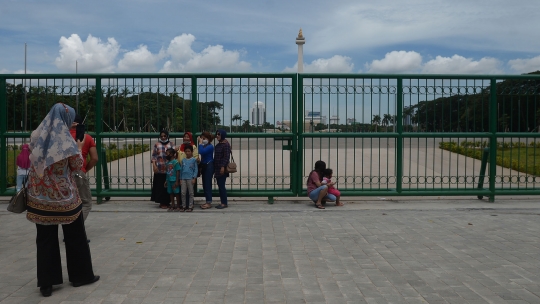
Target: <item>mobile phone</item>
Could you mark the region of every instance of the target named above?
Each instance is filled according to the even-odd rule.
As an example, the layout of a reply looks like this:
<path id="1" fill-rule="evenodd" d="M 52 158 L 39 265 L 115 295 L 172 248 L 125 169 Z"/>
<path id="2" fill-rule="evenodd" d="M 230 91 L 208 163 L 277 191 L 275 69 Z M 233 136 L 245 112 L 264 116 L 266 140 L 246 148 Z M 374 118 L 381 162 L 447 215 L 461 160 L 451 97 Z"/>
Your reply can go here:
<path id="1" fill-rule="evenodd" d="M 83 124 L 78 124 L 76 127 L 76 140 L 80 140 L 82 142 L 84 139 L 85 129 L 85 125 Z"/>

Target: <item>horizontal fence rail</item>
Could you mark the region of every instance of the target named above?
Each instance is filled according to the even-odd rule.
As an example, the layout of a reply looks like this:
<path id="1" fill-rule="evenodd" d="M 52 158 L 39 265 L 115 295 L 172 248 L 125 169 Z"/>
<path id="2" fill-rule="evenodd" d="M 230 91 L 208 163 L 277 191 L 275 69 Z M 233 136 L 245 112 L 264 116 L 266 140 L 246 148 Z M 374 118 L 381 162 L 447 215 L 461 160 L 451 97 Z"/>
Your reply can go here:
<path id="1" fill-rule="evenodd" d="M 0 196 L 14 195 L 17 176 L 16 158 L 22 145 L 56 102 L 62 102 L 74 107 L 83 118 L 88 131 L 95 139 L 100 158 L 98 164 L 88 175 L 95 195 L 100 199 L 118 196 L 150 197 L 153 175 L 149 157 L 161 129 L 171 131 L 171 141 L 179 145 L 186 130 L 198 135 L 203 131 L 226 130 L 239 171 L 226 180 L 230 196 L 306 196 L 306 178 L 317 160 L 323 160 L 332 169 L 337 188 L 346 196 L 388 196 L 397 195 L 444 196 L 455 195 L 488 196 L 492 202 L 496 195 L 540 195 L 540 75 L 434 75 L 310 74 L 90 74 L 26 75 L 0 74 Z"/>

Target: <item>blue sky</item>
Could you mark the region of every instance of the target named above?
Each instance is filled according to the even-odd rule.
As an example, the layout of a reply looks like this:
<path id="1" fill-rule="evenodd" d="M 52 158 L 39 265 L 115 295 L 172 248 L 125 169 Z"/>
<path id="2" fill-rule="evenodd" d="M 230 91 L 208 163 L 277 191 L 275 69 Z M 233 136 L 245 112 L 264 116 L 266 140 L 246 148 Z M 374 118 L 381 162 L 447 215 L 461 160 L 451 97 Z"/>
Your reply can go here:
<path id="1" fill-rule="evenodd" d="M 449 0 L 367 1 L 363 0 L 305 1 L 260 0 L 256 1 L 188 1 L 170 0 L 56 1 L 0 0 L 0 73 L 21 73 L 24 68 L 24 42 L 28 45 L 28 73 L 73 73 L 77 60 L 80 72 L 296 72 L 297 47 L 294 41 L 301 27 L 306 38 L 304 57 L 304 72 L 381 73 L 517 74 L 540 70 L 540 41 L 538 37 L 540 0 L 503 1 L 499 0 Z"/>

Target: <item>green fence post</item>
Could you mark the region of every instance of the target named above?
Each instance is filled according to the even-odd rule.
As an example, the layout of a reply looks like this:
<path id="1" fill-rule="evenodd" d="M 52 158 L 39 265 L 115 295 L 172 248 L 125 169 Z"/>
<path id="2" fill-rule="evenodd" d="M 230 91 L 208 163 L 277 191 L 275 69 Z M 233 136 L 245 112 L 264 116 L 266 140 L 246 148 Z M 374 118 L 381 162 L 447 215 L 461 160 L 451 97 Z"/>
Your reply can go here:
<path id="1" fill-rule="evenodd" d="M 298 74 L 292 75 L 291 108 L 292 106 L 291 112 L 292 111 L 291 115 L 292 119 L 291 126 L 291 131 L 293 135 L 292 140 L 292 147 L 290 153 L 291 190 L 296 197 L 300 194 L 301 186 L 301 182 L 299 187 L 299 182 L 301 178 L 294 176 L 299 172 L 298 167 L 299 167 L 298 158 L 298 142 L 297 129 L 298 121 L 294 118 L 298 116 L 297 110 L 299 91 L 300 84 L 298 83 L 299 79 Z"/>
<path id="2" fill-rule="evenodd" d="M 497 98 L 496 87 L 497 83 L 495 78 L 491 78 L 490 91 L 489 121 L 490 140 L 489 150 L 489 178 L 489 189 L 491 193 L 489 197 L 489 202 L 494 202 L 495 196 L 495 187 L 496 165 L 497 136 Z"/>
<path id="3" fill-rule="evenodd" d="M 487 165 L 490 148 L 484 148 L 483 153 L 480 171 L 479 178 L 478 187 L 476 188 L 481 189 L 483 188 L 485 173 Z M 484 197 L 482 196 L 478 196 L 478 199 L 482 199 Z"/>
<path id="4" fill-rule="evenodd" d="M 104 188 L 107 190 L 111 189 L 110 188 L 110 182 L 107 165 L 107 159 L 106 150 L 107 149 L 103 148 L 101 150 L 101 156 L 102 162 L 101 160 L 102 173 L 104 184 Z M 110 200 L 110 197 L 105 197 L 105 200 L 108 201 Z M 97 202 L 100 203 L 102 202 Z"/>
<path id="5" fill-rule="evenodd" d="M 397 97 L 396 101 L 397 113 L 397 132 L 398 134 L 396 140 L 397 141 L 396 146 L 396 190 L 399 195 L 402 191 L 403 173 L 403 118 L 403 80 L 400 76 L 397 80 Z"/>
<path id="6" fill-rule="evenodd" d="M 0 78 L 0 116 L 0 194 L 6 193 L 7 185 L 7 148 L 5 134 L 7 131 L 7 99 L 6 78 Z"/>
<path id="7" fill-rule="evenodd" d="M 95 105 L 95 109 L 96 113 L 95 118 L 96 119 L 95 124 L 96 128 L 95 133 L 96 147 L 97 151 L 102 151 L 102 135 L 101 137 L 102 129 L 102 119 L 103 115 L 102 98 L 101 77 L 96 77 L 96 86 Z M 102 203 L 103 198 L 102 195 L 102 163 L 107 160 L 99 158 L 96 168 L 96 190 L 97 202 L 98 204 Z"/>
<path id="8" fill-rule="evenodd" d="M 303 185 L 302 181 L 303 169 L 303 156 L 304 142 L 302 137 L 304 130 L 304 121 L 303 86 L 303 77 L 301 74 L 297 74 L 297 93 L 295 99 L 293 95 L 293 111 L 297 108 L 296 116 L 291 116 L 294 118 L 292 124 L 292 130 L 293 138 L 297 138 L 297 150 L 295 151 L 297 164 L 295 173 L 293 171 L 291 178 L 296 178 L 296 192 L 297 196 L 302 195 L 302 189 Z"/>
<path id="9" fill-rule="evenodd" d="M 192 130 L 192 134 L 194 134 L 194 135 L 200 131 L 199 128 L 198 114 L 197 93 L 197 77 L 193 76 L 194 77 L 191 77 L 192 84 L 190 85 L 192 86 L 191 90 L 191 105 L 192 127 L 191 125 Z"/>

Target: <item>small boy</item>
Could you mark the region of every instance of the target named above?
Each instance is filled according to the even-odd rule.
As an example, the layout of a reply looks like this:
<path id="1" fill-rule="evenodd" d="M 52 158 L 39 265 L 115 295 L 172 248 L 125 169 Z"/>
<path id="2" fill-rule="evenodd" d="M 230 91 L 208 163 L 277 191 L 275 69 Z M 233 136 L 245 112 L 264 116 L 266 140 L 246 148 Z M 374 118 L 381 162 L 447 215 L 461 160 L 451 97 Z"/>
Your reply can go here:
<path id="1" fill-rule="evenodd" d="M 180 189 L 179 184 L 181 171 L 182 169 L 180 164 L 177 159 L 176 150 L 172 148 L 166 149 L 166 157 L 168 161 L 166 164 L 167 175 L 167 179 L 164 186 L 167 187 L 167 190 L 170 195 L 171 206 L 168 209 L 168 211 L 177 211 L 181 210 L 180 203 Z M 176 198 L 177 205 L 175 205 L 175 196 Z"/>
<path id="2" fill-rule="evenodd" d="M 182 204 L 180 211 L 192 212 L 194 203 L 194 191 L 193 186 L 196 182 L 197 175 L 198 171 L 198 167 L 197 160 L 193 156 L 193 149 L 191 145 L 186 145 L 184 149 L 185 157 L 182 161 L 181 186 L 181 194 L 183 199 Z M 189 201 L 186 200 L 186 190 L 189 194 Z"/>

